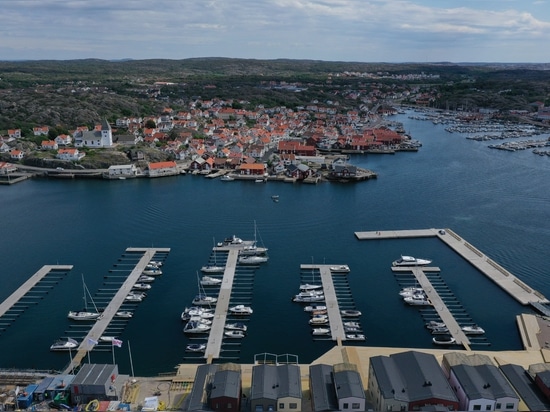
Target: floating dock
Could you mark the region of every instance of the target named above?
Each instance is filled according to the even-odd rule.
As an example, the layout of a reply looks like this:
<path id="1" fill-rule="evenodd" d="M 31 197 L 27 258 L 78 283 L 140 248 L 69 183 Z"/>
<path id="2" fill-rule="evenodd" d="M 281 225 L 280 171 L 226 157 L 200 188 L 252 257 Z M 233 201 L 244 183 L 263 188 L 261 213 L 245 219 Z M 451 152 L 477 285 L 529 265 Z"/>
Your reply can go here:
<path id="1" fill-rule="evenodd" d="M 451 312 L 450 312 L 445 303 L 424 273 L 426 271 L 435 271 L 440 272 L 439 268 L 414 266 L 408 267 L 392 267 L 392 271 L 397 272 L 412 272 L 419 284 L 422 288 L 438 314 L 442 322 L 444 322 L 450 334 L 456 341 L 456 343 L 462 345 L 466 350 L 470 350 L 470 340 L 463 331 Z"/>
<path id="2" fill-rule="evenodd" d="M 103 311 L 101 317 L 93 325 L 76 350 L 69 365 L 63 373 L 68 374 L 78 367 L 88 352 L 92 350 L 94 346 L 91 342 L 93 341 L 98 342 L 100 338 L 116 314 L 120 307 L 124 302 L 126 297 L 132 290 L 132 288 L 145 269 L 147 264 L 151 261 L 157 252 L 163 253 L 167 253 L 171 250 L 168 248 L 127 248 L 125 252 L 138 253 L 143 253 L 142 257 L 128 276 L 120 288 Z"/>
<path id="3" fill-rule="evenodd" d="M 71 265 L 45 265 L 32 276 L 5 300 L 0 305 L 0 317 L 4 316 L 11 308 L 29 292 L 48 274 L 53 271 L 69 272 L 74 267 Z"/>
<path id="4" fill-rule="evenodd" d="M 215 247 L 213 251 L 227 251 L 228 253 L 224 273 L 217 300 L 214 316 L 208 338 L 207 344 L 204 355 L 208 363 L 212 363 L 213 359 L 220 358 L 221 347 L 223 340 L 225 328 L 235 273 L 240 249 L 244 246 L 236 245 L 228 245 L 221 247 Z"/>
<path id="5" fill-rule="evenodd" d="M 339 303 L 338 302 L 330 268 L 338 265 L 323 265 L 303 264 L 299 266 L 301 270 L 319 270 L 323 287 L 323 291 L 325 298 L 325 305 L 327 308 L 327 312 L 332 339 L 339 342 L 347 340 L 340 311 Z"/>
<path id="6" fill-rule="evenodd" d="M 537 302 L 543 304 L 549 303 L 548 299 L 538 291 L 534 290 L 462 238 L 454 232 L 449 229 L 424 229 L 420 230 L 379 231 L 359 232 L 355 232 L 355 236 L 360 240 L 389 239 L 429 237 L 437 237 L 465 259 L 510 295 L 523 305 L 527 305 Z"/>

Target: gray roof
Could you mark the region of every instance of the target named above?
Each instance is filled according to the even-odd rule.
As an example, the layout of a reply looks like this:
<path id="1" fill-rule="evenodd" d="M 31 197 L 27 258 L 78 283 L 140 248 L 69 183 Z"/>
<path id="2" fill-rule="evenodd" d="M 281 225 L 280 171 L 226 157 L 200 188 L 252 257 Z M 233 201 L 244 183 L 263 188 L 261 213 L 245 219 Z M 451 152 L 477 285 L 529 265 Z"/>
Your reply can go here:
<path id="1" fill-rule="evenodd" d="M 321 411 L 338 410 L 338 404 L 336 396 L 334 382 L 332 373 L 333 369 L 332 365 L 320 364 L 319 364 L 309 366 L 310 382 L 310 387 L 312 402 L 315 411 Z"/>
<path id="2" fill-rule="evenodd" d="M 479 366 L 463 365 L 453 366 L 451 369 L 455 374 L 469 399 L 477 399 L 481 398 L 494 400 L 506 397 L 513 398 L 518 398 L 515 392 L 500 371 L 493 365 L 488 365 L 484 364 Z"/>
<path id="3" fill-rule="evenodd" d="M 224 371 L 219 371 L 215 374 L 211 389 L 211 398 L 228 397 L 238 399 L 240 398 L 241 380 L 241 374 L 239 371 L 229 370 L 222 370 Z"/>
<path id="4" fill-rule="evenodd" d="M 525 369 L 519 365 L 508 364 L 500 366 L 500 369 L 528 407 L 531 411 L 539 411 L 550 410 L 550 405 Z"/>
<path id="5" fill-rule="evenodd" d="M 218 364 L 207 364 L 205 365 L 198 365 L 196 372 L 194 382 L 191 392 L 186 399 L 186 406 L 185 410 L 190 411 L 200 411 L 209 409 L 206 403 L 206 398 L 204 395 L 206 385 L 209 383 L 211 377 L 218 369 Z"/>
<path id="6" fill-rule="evenodd" d="M 389 358 L 381 356 L 371 358 L 371 364 L 374 370 L 379 386 L 385 397 L 410 402 L 435 398 L 454 402 L 458 401 L 434 355 L 411 351 L 391 355 Z"/>
<path id="7" fill-rule="evenodd" d="M 334 382 L 336 390 L 336 395 L 338 399 L 351 398 L 365 399 L 365 395 L 360 375 L 357 371 L 349 370 L 344 370 L 342 371 L 334 372 Z"/>
<path id="8" fill-rule="evenodd" d="M 255 399 L 265 398 L 270 399 L 278 399 L 282 397 L 289 397 L 302 398 L 300 368 L 296 365 L 270 365 L 264 364 L 254 366 L 252 372 L 252 382 L 250 398 Z"/>
<path id="9" fill-rule="evenodd" d="M 73 380 L 71 385 L 104 385 L 110 380 L 112 375 L 118 375 L 118 368 L 116 365 L 108 364 L 88 364 L 83 364 L 81 368 Z"/>

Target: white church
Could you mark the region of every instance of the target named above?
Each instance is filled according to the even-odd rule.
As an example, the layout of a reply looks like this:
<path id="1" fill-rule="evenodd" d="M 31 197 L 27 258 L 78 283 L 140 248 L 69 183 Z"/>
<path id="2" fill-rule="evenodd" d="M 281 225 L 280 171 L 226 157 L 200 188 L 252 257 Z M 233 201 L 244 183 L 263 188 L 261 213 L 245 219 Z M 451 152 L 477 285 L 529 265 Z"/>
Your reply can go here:
<path id="1" fill-rule="evenodd" d="M 101 123 L 101 127 L 97 127 L 91 131 L 82 131 L 74 134 L 74 143 L 75 147 L 83 147 L 104 148 L 113 147 L 112 131 L 111 127 L 107 120 L 103 119 Z"/>

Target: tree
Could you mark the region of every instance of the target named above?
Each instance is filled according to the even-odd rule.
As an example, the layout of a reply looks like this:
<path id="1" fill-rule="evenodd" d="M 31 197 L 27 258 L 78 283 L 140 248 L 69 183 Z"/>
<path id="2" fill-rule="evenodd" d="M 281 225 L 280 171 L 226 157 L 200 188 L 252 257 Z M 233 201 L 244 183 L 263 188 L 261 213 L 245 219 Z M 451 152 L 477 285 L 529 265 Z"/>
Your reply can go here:
<path id="1" fill-rule="evenodd" d="M 154 120 L 150 119 L 146 121 L 145 126 L 147 128 L 156 128 L 156 124 Z"/>

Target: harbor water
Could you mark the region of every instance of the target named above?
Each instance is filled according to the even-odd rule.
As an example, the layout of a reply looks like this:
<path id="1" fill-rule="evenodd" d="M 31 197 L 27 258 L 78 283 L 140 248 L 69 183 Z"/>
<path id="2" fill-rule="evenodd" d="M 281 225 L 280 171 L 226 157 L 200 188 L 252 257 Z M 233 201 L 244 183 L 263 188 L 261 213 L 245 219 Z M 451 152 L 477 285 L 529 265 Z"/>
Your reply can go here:
<path id="1" fill-rule="evenodd" d="M 436 238 L 358 241 L 353 232 L 363 231 L 450 228 L 533 288 L 550 297 L 548 278 L 550 157 L 534 155 L 530 150 L 512 152 L 489 149 L 489 142 L 467 140 L 463 134 L 446 132 L 442 126 L 400 115 L 394 119 L 403 122 L 405 130 L 424 145 L 418 152 L 400 152 L 393 155 L 353 155 L 349 162 L 375 171 L 379 178 L 355 184 L 334 183 L 308 184 L 228 182 L 191 175 L 164 178 L 108 181 L 35 179 L 0 189 L 0 250 L 3 257 L 0 296 L 2 301 L 45 264 L 75 265 L 44 295 L 12 321 L 0 320 L 0 368 L 62 369 L 68 364 L 70 353 L 50 353 L 49 347 L 58 337 L 82 337 L 85 326 L 67 320 L 67 311 L 83 309 L 82 275 L 95 302 L 124 274 L 124 263 L 133 260 L 125 251 L 128 247 L 159 247 L 172 249 L 164 258 L 163 274 L 154 281 L 144 301 L 133 306 L 134 318 L 119 323 L 116 337 L 124 342 L 121 348 L 99 345 L 89 356 L 91 362 L 118 362 L 121 373 L 130 373 L 130 358 L 137 376 L 171 372 L 178 363 L 202 360 L 184 352 L 190 337 L 184 335 L 180 314 L 198 292 L 197 272 L 209 260 L 213 243 L 232 235 L 253 240 L 256 221 L 260 242 L 269 248 L 269 262 L 240 277 L 237 298 L 249 301 L 255 311 L 248 322 L 247 337 L 223 346 L 221 362 L 253 363 L 255 353 L 296 354 L 300 363 L 309 363 L 334 345 L 333 341 L 313 339 L 306 312 L 290 299 L 302 281 L 315 280 L 315 273 L 300 272 L 300 264 L 348 264 L 352 271 L 338 284 L 348 303 L 363 312 L 359 320 L 368 340 L 350 344 L 415 348 L 432 347 L 432 337 L 424 327 L 425 318 L 420 309 L 406 306 L 398 294 L 401 284 L 408 280 L 391 273 L 391 262 L 402 254 L 431 259 L 441 269 L 440 279 L 456 299 L 466 317 L 487 331 L 472 349 L 517 350 L 522 348 L 514 316 L 532 310 L 522 306 Z"/>

